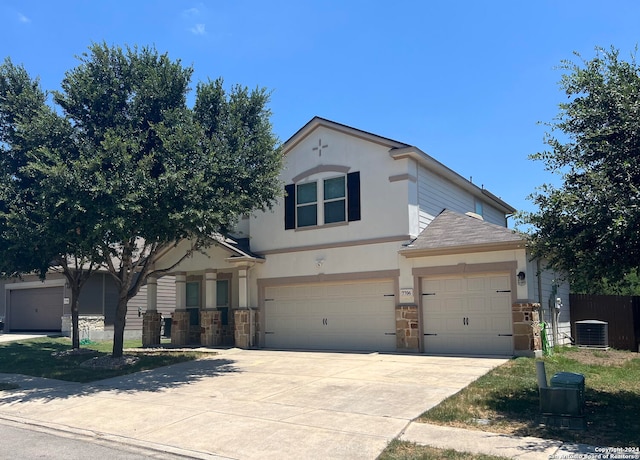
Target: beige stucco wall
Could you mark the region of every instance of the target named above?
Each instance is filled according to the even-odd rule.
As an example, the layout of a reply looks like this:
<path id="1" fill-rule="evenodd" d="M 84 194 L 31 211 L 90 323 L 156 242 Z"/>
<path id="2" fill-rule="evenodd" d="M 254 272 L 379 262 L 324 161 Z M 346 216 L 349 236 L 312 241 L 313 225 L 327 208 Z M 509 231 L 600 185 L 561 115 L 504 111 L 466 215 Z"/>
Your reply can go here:
<path id="1" fill-rule="evenodd" d="M 271 211 L 255 213 L 250 222 L 252 251 L 259 253 L 278 249 L 402 235 L 409 235 L 408 200 L 407 181 L 389 181 L 390 177 L 407 174 L 410 163 L 409 159 L 395 160 L 389 155 L 389 147 L 344 134 L 325 127 L 319 127 L 286 154 L 284 168 L 281 177 L 285 184 L 290 184 L 296 176 L 315 167 L 333 165 L 347 167 L 349 172 L 360 171 L 361 189 L 361 220 L 324 228 L 320 231 L 308 230 L 292 230 L 284 231 L 284 198 Z M 337 176 L 339 172 L 325 171 L 300 179 L 299 183 Z M 328 147 L 322 149 L 322 156 L 312 149 L 318 146 L 319 140 Z"/>

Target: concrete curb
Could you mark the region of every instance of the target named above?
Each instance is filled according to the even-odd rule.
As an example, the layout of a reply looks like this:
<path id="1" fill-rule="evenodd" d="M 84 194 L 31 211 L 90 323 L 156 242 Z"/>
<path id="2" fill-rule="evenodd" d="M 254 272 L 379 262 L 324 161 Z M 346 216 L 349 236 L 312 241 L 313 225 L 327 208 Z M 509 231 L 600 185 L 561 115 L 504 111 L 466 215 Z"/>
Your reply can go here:
<path id="1" fill-rule="evenodd" d="M 525 460 L 547 460 L 551 458 L 585 458 L 602 453 L 602 449 L 583 444 L 565 443 L 561 441 L 530 437 L 523 437 L 473 430 L 415 422 L 411 422 L 398 439 L 423 445 L 444 449 L 451 449 L 478 454 L 485 454 Z"/>
<path id="2" fill-rule="evenodd" d="M 153 452 L 159 454 L 169 454 L 187 459 L 210 460 L 233 460 L 233 459 L 203 452 L 189 450 L 163 444 L 153 443 L 126 437 L 89 430 L 85 430 L 78 428 L 47 422 L 42 422 L 14 416 L 9 416 L 5 414 L 0 414 L 0 425 L 5 424 L 17 427 L 23 427 L 27 426 L 31 430 L 35 430 L 59 436 L 83 440 L 98 444 L 109 445 L 114 443 L 130 447 L 137 451 Z"/>

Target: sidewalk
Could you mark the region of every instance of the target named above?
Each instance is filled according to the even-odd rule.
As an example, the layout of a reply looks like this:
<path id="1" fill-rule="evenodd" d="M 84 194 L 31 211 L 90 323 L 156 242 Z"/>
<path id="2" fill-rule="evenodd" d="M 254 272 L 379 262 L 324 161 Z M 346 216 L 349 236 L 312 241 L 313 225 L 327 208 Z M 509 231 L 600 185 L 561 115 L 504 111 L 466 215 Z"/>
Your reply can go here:
<path id="1" fill-rule="evenodd" d="M 532 437 L 519 437 L 480 431 L 413 422 L 404 430 L 399 439 L 401 440 L 443 449 L 453 449 L 458 451 L 498 456 L 514 459 L 531 460 L 567 459 L 590 458 L 596 459 L 605 458 L 616 458 L 595 447 L 582 444 L 573 444 L 555 440 L 549 440 Z M 639 456 L 626 458 L 640 458 Z"/>

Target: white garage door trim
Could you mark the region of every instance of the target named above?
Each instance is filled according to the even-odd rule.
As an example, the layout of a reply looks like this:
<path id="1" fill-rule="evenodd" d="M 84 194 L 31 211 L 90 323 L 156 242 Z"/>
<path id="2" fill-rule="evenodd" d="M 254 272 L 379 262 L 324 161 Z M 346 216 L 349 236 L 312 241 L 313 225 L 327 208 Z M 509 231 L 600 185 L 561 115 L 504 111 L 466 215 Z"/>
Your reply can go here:
<path id="1" fill-rule="evenodd" d="M 396 351 L 395 325 L 396 285 L 393 279 L 368 279 L 334 280 L 322 282 L 287 284 L 283 282 L 263 285 L 263 315 L 264 319 L 263 342 L 264 346 L 272 348 L 297 349 L 382 351 Z"/>

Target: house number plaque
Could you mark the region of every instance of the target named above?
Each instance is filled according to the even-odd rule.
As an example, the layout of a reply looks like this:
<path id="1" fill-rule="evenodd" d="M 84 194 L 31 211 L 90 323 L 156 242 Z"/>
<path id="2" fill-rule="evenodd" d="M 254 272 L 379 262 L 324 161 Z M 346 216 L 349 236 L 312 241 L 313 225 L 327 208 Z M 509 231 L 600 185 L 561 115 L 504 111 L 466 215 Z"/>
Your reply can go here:
<path id="1" fill-rule="evenodd" d="M 413 288 L 401 288 L 400 291 L 400 303 L 411 303 L 414 301 L 413 294 Z"/>

